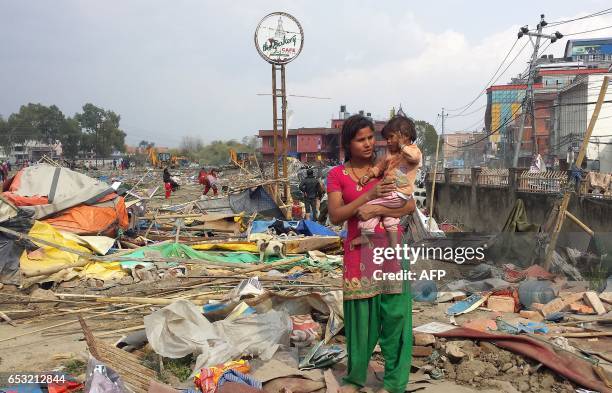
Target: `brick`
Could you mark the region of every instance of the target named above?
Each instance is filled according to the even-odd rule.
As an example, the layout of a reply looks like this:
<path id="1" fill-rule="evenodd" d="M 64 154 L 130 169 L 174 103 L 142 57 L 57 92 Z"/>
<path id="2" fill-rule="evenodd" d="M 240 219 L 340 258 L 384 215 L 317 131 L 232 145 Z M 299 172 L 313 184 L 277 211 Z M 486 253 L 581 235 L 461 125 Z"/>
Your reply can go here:
<path id="1" fill-rule="evenodd" d="M 543 306 L 541 311 L 544 316 L 546 317 L 551 314 L 558 312 L 564 309 L 566 306 L 562 299 L 560 298 L 555 298 Z"/>
<path id="2" fill-rule="evenodd" d="M 545 317 L 553 313 L 563 311 L 569 308 L 570 304 L 575 303 L 583 299 L 584 292 L 566 292 L 559 295 L 561 296 L 554 299 L 545 305 L 544 306 L 541 311 Z"/>
<path id="3" fill-rule="evenodd" d="M 559 296 L 563 301 L 566 305 L 577 302 L 583 299 L 584 293 L 585 292 L 561 292 Z"/>
<path id="4" fill-rule="evenodd" d="M 543 316 L 542 315 L 539 311 L 535 311 L 521 310 L 519 314 L 520 314 L 521 317 L 529 319 L 533 321 L 540 322 L 544 320 Z"/>
<path id="5" fill-rule="evenodd" d="M 493 330 L 497 330 L 497 325 L 495 320 L 487 319 L 478 319 L 463 323 L 461 326 L 467 328 L 481 331 L 486 332 Z"/>
<path id="6" fill-rule="evenodd" d="M 601 300 L 610 304 L 612 304 L 612 292 L 604 292 L 600 294 L 599 297 Z"/>
<path id="7" fill-rule="evenodd" d="M 412 356 L 415 357 L 426 357 L 431 355 L 433 351 L 433 347 L 419 346 L 413 346 L 412 349 Z"/>
<path id="8" fill-rule="evenodd" d="M 432 345 L 434 344 L 436 339 L 434 338 L 436 337 L 431 334 L 423 333 L 415 333 L 414 336 L 414 340 L 413 344 L 417 346 L 425 346 Z"/>
<path id="9" fill-rule="evenodd" d="M 595 313 L 594 309 L 586 305 L 578 303 L 573 303 L 569 305 L 569 309 L 573 312 L 580 314 L 593 314 Z"/>
<path id="10" fill-rule="evenodd" d="M 591 291 L 592 292 L 585 292 L 584 295 L 583 299 L 585 303 L 586 304 L 591 306 L 598 315 L 606 314 L 606 310 L 604 306 L 596 293 Z"/>
<path id="11" fill-rule="evenodd" d="M 541 311 L 545 305 L 541 303 L 532 303 L 530 308 L 533 310 L 537 311 Z"/>
<path id="12" fill-rule="evenodd" d="M 513 313 L 515 308 L 515 303 L 513 298 L 505 296 L 490 296 L 487 301 L 487 307 L 492 310 L 496 311 Z"/>

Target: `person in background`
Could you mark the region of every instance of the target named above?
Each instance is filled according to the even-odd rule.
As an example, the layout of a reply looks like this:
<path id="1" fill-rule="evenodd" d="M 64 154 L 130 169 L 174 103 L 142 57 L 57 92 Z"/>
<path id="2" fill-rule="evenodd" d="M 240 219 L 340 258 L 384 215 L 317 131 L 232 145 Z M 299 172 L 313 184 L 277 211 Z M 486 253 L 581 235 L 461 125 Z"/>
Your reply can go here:
<path id="1" fill-rule="evenodd" d="M 203 195 L 207 195 L 210 189 L 214 190 L 213 191 L 214 196 L 218 195 L 217 181 L 218 181 L 216 169 L 213 169 L 207 174 L 206 179 L 205 188 L 203 192 Z"/>
<path id="2" fill-rule="evenodd" d="M 114 170 L 117 170 L 117 160 L 115 159 L 113 159 L 112 164 Z"/>
<path id="3" fill-rule="evenodd" d="M 204 186 L 206 184 L 207 178 L 206 180 L 207 174 L 207 173 L 204 167 L 202 167 L 199 172 L 198 175 L 198 182 L 199 184 Z"/>
<path id="4" fill-rule="evenodd" d="M 166 167 L 163 172 L 163 179 L 166 199 L 170 197 L 172 191 L 176 191 L 178 188 L 178 184 L 173 180 L 168 168 Z"/>
<path id="5" fill-rule="evenodd" d="M 318 179 L 315 178 L 313 169 L 308 169 L 306 178 L 302 181 L 299 187 L 300 191 L 303 193 L 305 206 L 306 206 L 306 219 L 309 220 L 317 221 L 317 208 L 318 200 L 322 197 L 323 193 L 321 184 Z"/>
<path id="6" fill-rule="evenodd" d="M 292 208 L 292 219 L 295 220 L 299 220 L 303 219 L 304 215 L 302 204 L 298 199 L 293 199 Z"/>

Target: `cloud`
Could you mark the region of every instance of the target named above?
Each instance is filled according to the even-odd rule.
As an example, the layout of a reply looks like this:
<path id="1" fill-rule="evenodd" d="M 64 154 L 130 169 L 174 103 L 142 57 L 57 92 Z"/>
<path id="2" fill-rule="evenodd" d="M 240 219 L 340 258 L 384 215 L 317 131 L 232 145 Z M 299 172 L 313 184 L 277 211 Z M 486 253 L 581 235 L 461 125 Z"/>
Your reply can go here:
<path id="1" fill-rule="evenodd" d="M 3 38 L 3 52 L 0 58 L 0 85 L 7 94 L 0 95 L 0 113 L 6 116 L 28 102 L 58 105 L 68 115 L 74 114 L 88 101 L 119 113 L 130 144 L 147 138 L 161 145 L 178 146 L 183 135 L 198 136 L 205 140 L 240 138 L 272 126 L 271 98 L 256 93 L 271 93 L 271 66 L 260 58 L 252 44 L 255 25 L 267 13 L 278 10 L 278 2 L 271 0 L 252 2 L 219 2 L 195 0 L 117 0 L 95 1 L 65 0 L 60 2 L 28 1 L 0 1 L 0 34 Z M 406 111 L 416 118 L 434 122 L 441 107 L 456 108 L 466 104 L 478 94 L 514 41 L 519 25 L 510 23 L 523 18 L 524 13 L 512 9 L 505 13 L 488 11 L 491 2 L 476 0 L 468 6 L 449 2 L 441 14 L 438 4 L 423 4 L 411 10 L 400 0 L 316 2 L 309 0 L 283 1 L 282 8 L 299 19 L 305 31 L 305 47 L 300 57 L 286 67 L 288 94 L 333 98 L 329 100 L 289 97 L 289 107 L 293 112 L 291 126 L 325 126 L 343 103 L 353 112 L 363 109 L 384 120 L 391 107 L 401 103 Z M 608 16 L 558 26 L 562 33 L 587 30 L 612 24 L 612 16 Z M 448 131 L 459 130 L 483 120 L 483 112 L 448 120 Z M 498 83 L 503 83 L 524 69 L 530 52 L 528 47 Z M 602 4 L 568 2 L 562 7 L 576 12 L 576 7 L 602 9 Z M 550 47 L 558 55 L 562 54 L 565 40 Z M 469 111 L 484 105 L 484 97 L 480 97 Z M 612 30 L 590 34 L 596 36 L 612 35 Z"/>
<path id="2" fill-rule="evenodd" d="M 429 31 L 412 19 L 412 35 L 401 35 L 402 27 L 386 32 L 387 36 L 402 37 L 393 43 L 396 47 L 418 38 L 422 48 L 411 53 L 406 53 L 396 59 L 357 67 L 349 67 L 324 73 L 301 83 L 293 84 L 291 89 L 302 94 L 315 94 L 333 97 L 333 105 L 347 104 L 352 113 L 362 109 L 384 118 L 391 107 L 401 104 L 408 115 L 434 123 L 441 108 L 460 108 L 472 101 L 481 91 L 515 41 L 519 25 L 508 26 L 503 30 L 479 40 L 470 40 L 461 32 L 450 30 L 437 33 Z M 612 14 L 557 26 L 553 29 L 547 29 L 546 33 L 551 34 L 557 30 L 569 33 L 595 29 L 612 25 Z M 472 124 L 471 131 L 484 123 L 484 108 L 471 115 L 447 120 L 447 132 L 461 131 Z M 508 83 L 510 79 L 525 70 L 532 52 L 532 44 L 528 44 L 496 84 Z M 314 126 L 309 120 L 321 106 L 300 102 L 294 121 Z M 547 47 L 546 53 L 554 53 L 556 57 L 562 57 L 567 37 L 549 46 L 546 41 L 541 48 Z M 517 43 L 502 70 L 527 42 L 527 38 L 523 37 Z M 612 36 L 611 29 L 573 37 L 578 38 Z M 469 113 L 486 104 L 485 93 L 464 113 Z M 585 15 L 585 13 L 569 16 L 563 20 Z M 411 19 L 411 14 L 406 14 L 405 19 Z M 393 52 L 392 48 L 387 47 L 388 52 Z"/>

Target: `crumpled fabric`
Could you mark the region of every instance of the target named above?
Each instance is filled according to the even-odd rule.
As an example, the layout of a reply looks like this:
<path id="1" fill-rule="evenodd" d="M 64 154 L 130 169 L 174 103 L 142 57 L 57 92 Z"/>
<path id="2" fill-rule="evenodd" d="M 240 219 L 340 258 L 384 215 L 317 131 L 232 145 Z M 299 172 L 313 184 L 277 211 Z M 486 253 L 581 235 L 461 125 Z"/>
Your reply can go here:
<path id="1" fill-rule="evenodd" d="M 291 322 L 288 313 L 271 310 L 263 314 L 254 314 L 240 317 L 231 321 L 224 320 L 211 323 L 202 314 L 200 308 L 196 306 L 187 300 L 181 299 L 149 315 L 144 317 L 145 330 L 150 344 L 155 352 L 165 357 L 174 358 L 180 358 L 190 354 L 196 355 L 195 370 L 222 364 L 244 355 L 258 356 L 263 360 L 269 360 L 281 344 L 288 344 L 288 338 L 291 331 Z"/>
<path id="2" fill-rule="evenodd" d="M 292 330 L 290 338 L 294 342 L 304 343 L 308 343 L 320 340 L 322 333 L 321 325 L 313 320 L 310 314 L 303 315 L 297 315 L 291 316 L 292 326 Z"/>
<path id="3" fill-rule="evenodd" d="M 251 376 L 234 369 L 226 371 L 222 374 L 218 381 L 217 386 L 220 387 L 227 382 L 234 382 L 244 384 L 258 389 L 262 389 L 262 383 Z"/>
<path id="4" fill-rule="evenodd" d="M 147 338 L 153 349 L 159 355 L 170 358 L 181 358 L 190 354 L 196 355 L 196 370 L 209 366 L 225 363 L 237 354 L 225 337 L 220 336 L 213 325 L 201 313 L 199 308 L 187 300 L 181 299 L 149 315 L 144 317 L 144 322 Z"/>
<path id="5" fill-rule="evenodd" d="M 219 380 L 224 373 L 232 370 L 246 373 L 250 371 L 250 367 L 247 361 L 243 360 L 233 361 L 220 365 L 201 369 L 194 377 L 194 385 L 204 393 L 215 393 Z"/>

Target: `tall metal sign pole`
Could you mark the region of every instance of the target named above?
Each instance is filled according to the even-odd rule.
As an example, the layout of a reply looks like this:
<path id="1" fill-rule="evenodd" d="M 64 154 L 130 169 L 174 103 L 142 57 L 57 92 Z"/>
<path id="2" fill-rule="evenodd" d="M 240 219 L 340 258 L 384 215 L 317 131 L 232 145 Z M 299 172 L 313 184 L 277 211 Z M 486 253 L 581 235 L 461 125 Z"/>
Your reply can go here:
<path id="1" fill-rule="evenodd" d="M 283 12 L 274 12 L 264 17 L 259 23 L 255 32 L 255 45 L 260 56 L 272 65 L 272 89 L 273 111 L 274 178 L 278 181 L 279 175 L 278 165 L 279 149 L 278 133 L 280 128 L 281 134 L 281 140 L 283 164 L 283 177 L 285 181 L 284 193 L 286 202 L 291 200 L 289 188 L 287 168 L 287 121 L 286 114 L 287 110 L 285 65 L 296 58 L 302 50 L 304 37 L 302 27 L 295 17 Z M 275 183 L 275 191 L 278 197 L 278 185 Z M 280 88 L 278 88 L 278 78 L 280 72 Z M 279 119 L 279 99 L 281 116 Z"/>

